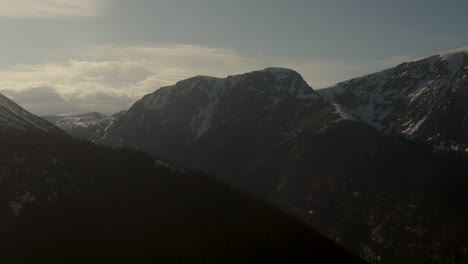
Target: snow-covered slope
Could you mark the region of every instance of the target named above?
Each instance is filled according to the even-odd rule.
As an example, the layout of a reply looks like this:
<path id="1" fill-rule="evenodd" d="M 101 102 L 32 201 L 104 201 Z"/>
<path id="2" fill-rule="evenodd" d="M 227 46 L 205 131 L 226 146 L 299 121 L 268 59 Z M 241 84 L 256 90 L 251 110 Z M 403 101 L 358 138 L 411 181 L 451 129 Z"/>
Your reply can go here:
<path id="1" fill-rule="evenodd" d="M 127 111 L 122 111 L 111 115 L 107 115 L 95 112 L 86 113 L 82 114 L 66 114 L 55 116 L 44 116 L 43 118 L 54 124 L 72 136 L 89 140 L 94 141 L 105 136 L 106 129 L 116 120 L 123 115 Z"/>
<path id="2" fill-rule="evenodd" d="M 64 130 L 69 130 L 75 128 L 86 128 L 97 124 L 104 119 L 109 116 L 99 113 L 95 112 L 80 114 L 67 114 L 55 116 L 47 116 L 43 118 L 52 122 L 56 125 Z"/>
<path id="3" fill-rule="evenodd" d="M 45 120 L 30 113 L 5 96 L 0 93 L 0 130 L 14 130 L 27 131 L 31 130 L 48 132 L 57 133 L 63 133 L 57 127 L 51 124 Z"/>
<path id="4" fill-rule="evenodd" d="M 417 61 L 405 63 L 391 69 L 343 82 L 318 92 L 323 96 L 337 105 L 337 109 L 345 118 L 361 120 L 386 133 L 398 133 L 413 139 L 425 141 L 433 145 L 436 149 L 446 151 L 450 150 L 468 153 L 468 48 L 463 48 L 434 55 Z"/>

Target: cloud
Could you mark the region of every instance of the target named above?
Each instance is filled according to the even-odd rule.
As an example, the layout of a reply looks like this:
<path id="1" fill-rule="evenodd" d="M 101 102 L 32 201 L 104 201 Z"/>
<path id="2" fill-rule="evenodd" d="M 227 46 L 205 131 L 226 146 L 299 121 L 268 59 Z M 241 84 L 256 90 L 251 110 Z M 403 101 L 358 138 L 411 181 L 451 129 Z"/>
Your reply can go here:
<path id="1" fill-rule="evenodd" d="M 0 91 L 11 97 L 27 109 L 38 114 L 57 114 L 67 112 L 83 112 L 94 111 L 110 113 L 129 108 L 133 102 L 163 86 L 171 85 L 180 80 L 197 75 L 206 75 L 221 77 L 262 69 L 271 66 L 288 67 L 300 72 L 313 88 L 322 88 L 344 80 L 396 65 L 410 57 L 396 57 L 383 60 L 314 60 L 260 56 L 244 56 L 231 50 L 194 45 L 166 45 L 132 46 L 103 45 L 89 48 L 71 55 L 61 56 L 74 58 L 66 61 L 32 65 L 19 65 L 0 72 Z"/>
<path id="2" fill-rule="evenodd" d="M 71 93 L 66 97 L 60 94 L 56 88 L 52 87 L 34 87 L 18 91 L 10 90 L 0 90 L 0 92 L 16 102 L 26 109 L 39 115 L 43 115 L 67 113 L 82 113 L 90 111 L 98 111 L 106 113 L 113 113 L 121 110 L 123 105 L 130 105 L 135 99 L 122 94 L 111 93 L 105 93 L 98 91 L 90 91 L 83 93 Z"/>
<path id="3" fill-rule="evenodd" d="M 43 87 L 37 87 L 26 89 L 22 91 L 6 90 L 1 90 L 1 92 L 9 97 L 17 103 L 21 104 L 36 103 L 48 104 L 52 103 L 63 102 L 69 101 L 65 97 L 61 96 L 54 88 L 42 86 Z"/>
<path id="4" fill-rule="evenodd" d="M 83 17 L 96 16 L 107 0 L 72 0 L 74 1 L 66 0 L 0 0 L 0 17 L 23 18 L 50 18 L 73 17 Z"/>
<path id="5" fill-rule="evenodd" d="M 196 75 L 209 75 L 222 77 L 264 67 L 260 63 L 252 59 L 243 57 L 230 50 L 218 49 L 194 45 L 169 45 L 124 47 L 107 45 L 90 48 L 79 54 L 75 54 L 76 58 L 66 61 L 32 65 L 17 65 L 7 70 L 0 71 L 0 91 L 11 97 L 25 108 L 35 113 L 42 114 L 55 114 L 63 112 L 79 112 L 96 111 L 110 113 L 124 109 L 129 108 L 133 102 L 163 86 L 171 85 L 180 80 Z"/>

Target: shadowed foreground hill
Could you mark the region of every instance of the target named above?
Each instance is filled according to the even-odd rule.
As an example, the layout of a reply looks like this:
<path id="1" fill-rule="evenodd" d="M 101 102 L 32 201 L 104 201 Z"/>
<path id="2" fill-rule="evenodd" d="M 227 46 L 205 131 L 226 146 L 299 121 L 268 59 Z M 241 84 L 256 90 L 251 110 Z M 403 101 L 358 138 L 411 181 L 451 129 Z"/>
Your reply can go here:
<path id="1" fill-rule="evenodd" d="M 39 133 L 18 134 L 0 133 L 0 249 L 3 263 L 223 263 L 242 263 L 289 262 L 301 259 L 311 263 L 363 263 L 361 261 L 326 239 L 274 208 L 213 180 L 201 173 L 175 168 L 141 152 L 130 150 L 113 150 L 66 137 Z"/>

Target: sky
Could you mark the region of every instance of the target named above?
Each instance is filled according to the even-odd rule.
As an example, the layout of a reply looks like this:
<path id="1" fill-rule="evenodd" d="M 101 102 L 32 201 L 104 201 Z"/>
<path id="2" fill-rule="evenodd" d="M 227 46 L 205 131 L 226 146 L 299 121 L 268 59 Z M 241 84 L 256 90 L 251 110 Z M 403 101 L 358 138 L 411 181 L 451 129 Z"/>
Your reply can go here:
<path id="1" fill-rule="evenodd" d="M 97 111 L 111 113 L 128 108 L 143 95 L 197 74 L 221 77 L 262 69 L 270 66 L 291 68 L 299 72 L 314 89 L 320 89 L 351 78 L 392 67 L 404 62 L 451 49 L 468 46 L 467 17 L 468 1 L 463 0 L 235 0 L 0 0 L 0 91 L 33 113 L 43 115 Z"/>

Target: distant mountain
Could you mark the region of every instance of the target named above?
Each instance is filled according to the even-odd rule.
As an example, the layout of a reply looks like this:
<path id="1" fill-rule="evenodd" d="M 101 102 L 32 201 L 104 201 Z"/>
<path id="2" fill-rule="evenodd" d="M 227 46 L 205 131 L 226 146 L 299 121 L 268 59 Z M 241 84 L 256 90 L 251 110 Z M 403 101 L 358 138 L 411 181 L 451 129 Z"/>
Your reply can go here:
<path id="1" fill-rule="evenodd" d="M 298 261 L 325 263 L 364 263 L 362 261 L 275 208 L 214 180 L 202 173 L 179 168 L 141 152 L 127 149 L 114 150 L 63 135 L 35 130 L 1 130 L 0 135 L 0 236 L 1 259 L 3 263 L 224 263 L 288 263 Z"/>
<path id="2" fill-rule="evenodd" d="M 122 111 L 109 116 L 95 112 L 80 114 L 68 114 L 53 116 L 44 116 L 43 118 L 54 124 L 72 136 L 79 138 L 91 140 L 95 138 L 99 138 L 105 135 L 105 129 L 109 126 L 119 117 L 123 115 L 127 111 Z"/>
<path id="3" fill-rule="evenodd" d="M 329 100 L 337 105 L 341 113 L 349 118 L 354 118 L 367 123 L 385 133 L 394 133 L 403 135 L 409 138 L 426 142 L 439 151 L 453 151 L 468 154 L 468 47 L 435 55 L 413 62 L 404 63 L 394 68 L 343 82 L 319 92 Z"/>
<path id="4" fill-rule="evenodd" d="M 53 133 L 62 134 L 63 132 L 55 126 L 51 124 L 45 120 L 30 113 L 25 110 L 14 102 L 8 98 L 1 94 L 0 95 L 0 131 L 41 131 Z"/>
<path id="5" fill-rule="evenodd" d="M 65 114 L 54 116 L 43 116 L 43 118 L 65 130 L 68 130 L 79 127 L 83 128 L 95 125 L 102 120 L 109 116 L 99 113 L 95 112 L 89 112 L 91 113 L 77 114 Z"/>
<path id="6" fill-rule="evenodd" d="M 306 83 L 298 73 L 288 69 L 269 68 L 264 70 L 228 77 L 224 79 L 200 76 L 182 81 L 173 86 L 164 87 L 136 102 L 127 113 L 113 123 L 99 142 L 116 147 L 131 147 L 146 151 L 179 165 L 205 170 L 225 181 L 273 202 L 307 222 L 324 234 L 373 263 L 456 263 L 467 258 L 467 233 L 464 222 L 467 216 L 465 206 L 468 202 L 464 191 L 468 185 L 466 160 L 459 156 L 435 155 L 430 148 L 397 134 L 385 134 L 325 100 Z"/>

